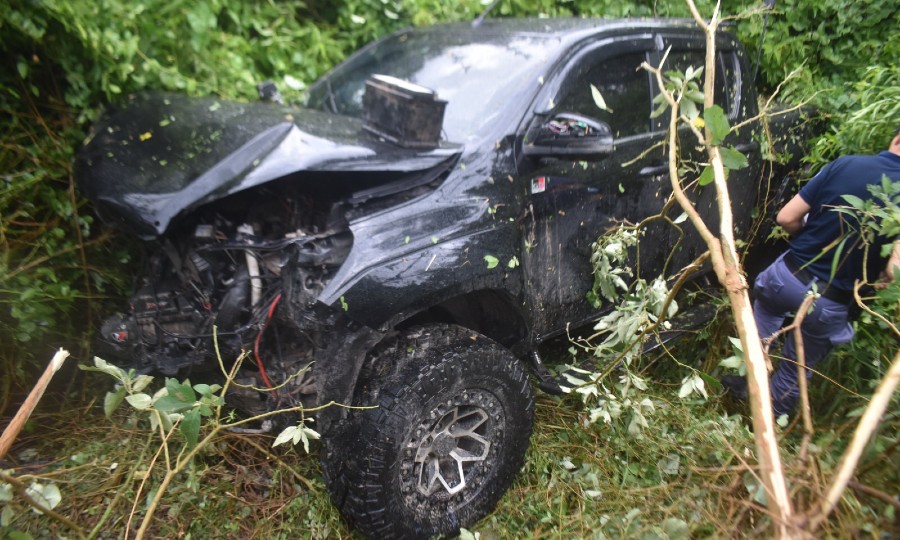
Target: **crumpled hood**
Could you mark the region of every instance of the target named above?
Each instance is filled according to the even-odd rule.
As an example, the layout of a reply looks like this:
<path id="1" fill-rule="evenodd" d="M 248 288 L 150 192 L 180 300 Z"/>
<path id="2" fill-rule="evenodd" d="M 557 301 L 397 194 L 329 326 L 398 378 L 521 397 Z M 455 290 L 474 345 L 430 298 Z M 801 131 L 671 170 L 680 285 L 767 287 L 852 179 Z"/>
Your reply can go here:
<path id="1" fill-rule="evenodd" d="M 246 189 L 301 171 L 340 171 L 412 173 L 449 165 L 461 151 L 461 146 L 445 144 L 434 150 L 406 149 L 381 141 L 361 131 L 361 120 L 308 109 L 298 109 L 260 102 L 240 103 L 210 98 L 190 98 L 175 94 L 152 93 L 133 96 L 124 106 L 108 112 L 95 127 L 91 138 L 76 158 L 75 170 L 79 188 L 89 199 L 144 238 L 163 234 L 174 218 L 188 210 Z M 372 185 L 385 181 L 381 173 Z"/>

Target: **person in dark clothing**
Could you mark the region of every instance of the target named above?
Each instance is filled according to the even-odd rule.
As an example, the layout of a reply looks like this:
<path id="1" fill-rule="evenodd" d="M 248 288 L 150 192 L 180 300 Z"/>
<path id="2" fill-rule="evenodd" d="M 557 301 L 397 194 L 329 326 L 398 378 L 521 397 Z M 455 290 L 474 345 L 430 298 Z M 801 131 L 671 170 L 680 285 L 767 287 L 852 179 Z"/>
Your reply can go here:
<path id="1" fill-rule="evenodd" d="M 808 291 L 813 290 L 819 295 L 801 325 L 806 367 L 811 369 L 821 362 L 835 345 L 851 341 L 854 333 L 848 321 L 848 309 L 853 299 L 854 282 L 865 277 L 871 281 L 884 269 L 884 278 L 893 279 L 895 268 L 900 267 L 900 240 L 880 237 L 868 249 L 866 258 L 857 225 L 851 216 L 831 210 L 839 206 L 848 206 L 843 196 L 852 195 L 863 200 L 873 199 L 868 186 L 880 185 L 884 175 L 895 182 L 900 181 L 900 129 L 891 140 L 888 150 L 875 155 L 843 156 L 828 164 L 812 179 L 779 212 L 775 220 L 792 236 L 787 251 L 758 276 L 754 285 L 755 298 L 753 305 L 756 325 L 761 339 L 770 336 L 783 327 L 785 318 L 796 312 Z M 797 358 L 793 335 L 785 337 L 783 358 L 769 381 L 775 417 L 793 412 L 799 397 Z M 747 400 L 747 383 L 743 377 L 727 376 L 722 379 L 723 386 L 737 399 Z M 892 241 L 893 248 L 887 262 L 880 256 L 882 246 Z M 870 261 L 864 275 L 864 260 Z"/>

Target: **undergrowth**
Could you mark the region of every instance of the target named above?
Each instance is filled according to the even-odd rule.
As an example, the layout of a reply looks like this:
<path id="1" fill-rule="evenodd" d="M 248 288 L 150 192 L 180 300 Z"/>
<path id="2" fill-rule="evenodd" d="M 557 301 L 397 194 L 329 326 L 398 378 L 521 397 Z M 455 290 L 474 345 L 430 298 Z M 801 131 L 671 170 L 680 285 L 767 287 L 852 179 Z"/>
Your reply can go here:
<path id="1" fill-rule="evenodd" d="M 677 399 L 678 378 L 668 382 L 664 373 L 658 373 L 646 394 L 657 404 L 650 427 L 635 438 L 623 423 L 591 424 L 577 399 L 540 397 L 537 404 L 537 421 L 524 469 L 494 512 L 469 530 L 484 539 L 559 538 L 699 538 L 758 537 L 769 525 L 751 469 L 756 464 L 753 438 L 740 414 L 728 414 L 726 404 L 713 395 L 709 401 Z M 169 489 L 148 534 L 161 538 L 359 538 L 343 522 L 328 498 L 315 455 L 304 455 L 300 449 L 271 449 L 273 436 L 228 433 L 217 439 Z M 95 538 L 120 538 L 134 503 L 137 522 L 160 479 L 156 472 L 147 479 L 150 492 L 133 501 L 155 447 L 154 435 L 134 425 L 137 416 L 120 413 L 111 421 L 104 418 L 98 405 L 80 411 L 42 416 L 31 421 L 42 428 L 22 437 L 9 458 L 19 479 L 36 479 L 58 485 L 62 495 L 56 511 L 70 518 Z M 825 538 L 877 538 L 879 533 L 900 534 L 897 509 L 877 494 L 895 493 L 900 481 L 895 467 L 898 419 L 894 414 L 860 468 L 856 488 L 846 494 L 841 509 L 822 532 Z M 794 459 L 802 430 L 790 425 L 783 434 L 783 452 L 798 502 L 809 501 L 835 467 L 834 457 L 853 426 L 853 418 L 821 419 L 811 455 L 814 467 Z M 26 531 L 35 538 L 75 537 L 63 527 L 44 516 L 20 508 L 7 531 Z"/>

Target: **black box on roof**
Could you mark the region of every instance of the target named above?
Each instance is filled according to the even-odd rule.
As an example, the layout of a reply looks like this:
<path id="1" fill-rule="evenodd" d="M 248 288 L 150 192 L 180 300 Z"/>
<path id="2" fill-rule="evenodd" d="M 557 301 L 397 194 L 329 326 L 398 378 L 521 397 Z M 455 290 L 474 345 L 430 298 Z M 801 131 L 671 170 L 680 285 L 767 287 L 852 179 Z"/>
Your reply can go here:
<path id="1" fill-rule="evenodd" d="M 409 148 L 434 148 L 439 145 L 444 113 L 447 102 L 439 99 L 433 90 L 386 75 L 374 75 L 366 81 L 363 99 L 363 129 L 401 146 Z"/>

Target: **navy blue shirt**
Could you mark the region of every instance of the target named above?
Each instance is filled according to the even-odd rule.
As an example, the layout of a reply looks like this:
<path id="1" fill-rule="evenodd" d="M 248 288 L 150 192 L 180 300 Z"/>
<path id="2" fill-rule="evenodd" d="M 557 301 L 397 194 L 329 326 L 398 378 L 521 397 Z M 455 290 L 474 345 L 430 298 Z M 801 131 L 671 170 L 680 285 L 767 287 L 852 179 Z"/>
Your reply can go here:
<path id="1" fill-rule="evenodd" d="M 854 281 L 863 277 L 863 251 L 858 234 L 858 223 L 852 216 L 832 211 L 835 206 L 849 206 L 842 196 L 851 194 L 864 200 L 872 199 L 868 186 L 881 184 L 882 175 L 886 175 L 893 181 L 900 181 L 900 156 L 884 150 L 878 155 L 854 155 L 841 157 L 827 165 L 799 191 L 799 195 L 811 207 L 805 227 L 790 241 L 790 251 L 796 261 L 816 277 L 830 282 L 833 287 L 846 291 L 852 290 Z M 895 239 L 878 237 L 874 246 L 869 246 L 867 278 L 873 282 L 886 263 L 886 259 L 880 257 L 881 246 Z M 836 257 L 838 266 L 833 277 L 831 276 Z M 838 245 L 846 235 L 847 239 L 838 250 Z"/>

